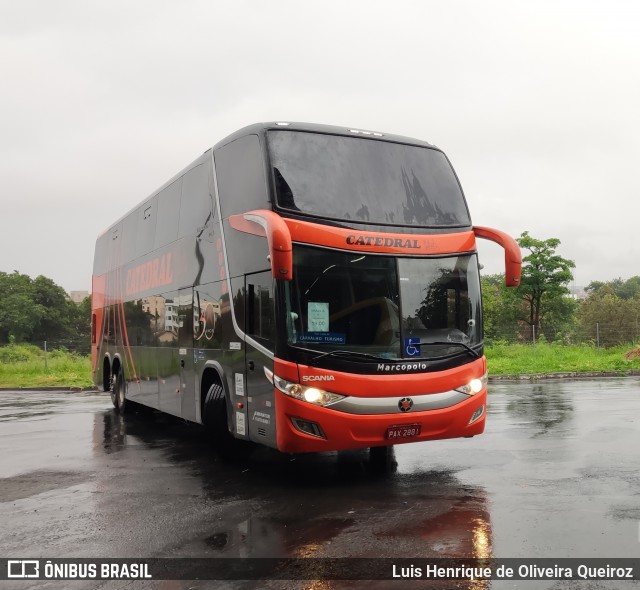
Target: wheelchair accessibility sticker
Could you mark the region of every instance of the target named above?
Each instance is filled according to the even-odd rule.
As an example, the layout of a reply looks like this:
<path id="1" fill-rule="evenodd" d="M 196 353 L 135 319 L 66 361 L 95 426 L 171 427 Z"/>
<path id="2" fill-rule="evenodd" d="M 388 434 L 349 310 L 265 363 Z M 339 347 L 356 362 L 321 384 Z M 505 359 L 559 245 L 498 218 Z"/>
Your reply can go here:
<path id="1" fill-rule="evenodd" d="M 404 357 L 419 357 L 421 353 L 420 348 L 420 337 L 404 337 Z"/>

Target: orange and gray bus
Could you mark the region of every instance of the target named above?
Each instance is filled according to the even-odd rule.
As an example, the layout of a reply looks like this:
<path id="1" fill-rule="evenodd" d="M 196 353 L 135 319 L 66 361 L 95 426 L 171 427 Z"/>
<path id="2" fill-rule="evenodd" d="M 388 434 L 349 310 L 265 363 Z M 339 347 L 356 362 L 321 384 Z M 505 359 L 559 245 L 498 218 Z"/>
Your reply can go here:
<path id="1" fill-rule="evenodd" d="M 485 427 L 487 370 L 483 347 L 481 292 L 476 238 L 490 239 L 505 248 L 505 283 L 518 286 L 522 262 L 517 242 L 501 231 L 473 225 L 458 178 L 444 152 L 427 142 L 368 130 L 285 122 L 250 125 L 219 142 L 102 233 L 96 241 L 92 297 L 92 370 L 95 383 L 110 394 L 115 408 L 122 413 L 135 402 L 206 426 L 218 440 L 241 438 L 292 453 L 382 447 L 402 443 L 478 435 Z"/>

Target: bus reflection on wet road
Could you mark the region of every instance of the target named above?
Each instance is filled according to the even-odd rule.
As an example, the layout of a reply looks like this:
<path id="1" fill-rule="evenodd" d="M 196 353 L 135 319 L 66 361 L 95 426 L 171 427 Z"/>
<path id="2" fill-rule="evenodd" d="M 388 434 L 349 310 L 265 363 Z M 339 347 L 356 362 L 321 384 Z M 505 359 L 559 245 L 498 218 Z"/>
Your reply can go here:
<path id="1" fill-rule="evenodd" d="M 640 414 L 640 382 L 633 378 L 584 381 L 492 384 L 486 433 L 477 438 L 396 446 L 386 457 L 372 457 L 367 451 L 289 456 L 263 447 L 243 446 L 223 455 L 210 446 L 198 427 L 150 412 L 121 417 L 109 409 L 109 398 L 100 394 L 0 393 L 0 432 L 3 442 L 0 518 L 9 525 L 0 534 L 1 555 L 60 557 L 378 557 L 401 558 L 460 557 L 636 557 L 640 548 L 638 529 L 640 518 L 640 455 L 636 452 Z M 280 581 L 260 584 L 262 588 L 386 588 L 390 582 Z M 135 582 L 130 588 L 253 588 L 256 582 Z M 459 581 L 441 587 L 484 588 L 516 587 L 516 583 Z M 551 588 L 555 582 L 538 582 L 535 588 Z"/>

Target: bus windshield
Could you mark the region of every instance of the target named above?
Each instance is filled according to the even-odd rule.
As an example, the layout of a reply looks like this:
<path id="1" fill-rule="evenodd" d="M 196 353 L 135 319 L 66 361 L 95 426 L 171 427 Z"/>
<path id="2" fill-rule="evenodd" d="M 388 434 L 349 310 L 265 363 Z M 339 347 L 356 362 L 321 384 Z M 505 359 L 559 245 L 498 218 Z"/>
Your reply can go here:
<path id="1" fill-rule="evenodd" d="M 432 358 L 468 352 L 474 355 L 473 347 L 481 343 L 481 302 L 477 256 L 467 254 L 436 258 L 407 258 L 332 251 L 297 244 L 294 248 L 293 282 L 286 284 L 288 344 L 324 352 L 338 351 L 372 355 L 388 359 L 417 358 Z"/>
<path id="2" fill-rule="evenodd" d="M 271 131 L 268 135 L 271 164 L 273 168 L 277 205 L 283 209 L 342 220 L 389 225 L 432 227 L 461 227 L 470 225 L 470 218 L 460 186 L 451 166 L 444 154 L 436 149 L 362 138 L 289 131 Z"/>

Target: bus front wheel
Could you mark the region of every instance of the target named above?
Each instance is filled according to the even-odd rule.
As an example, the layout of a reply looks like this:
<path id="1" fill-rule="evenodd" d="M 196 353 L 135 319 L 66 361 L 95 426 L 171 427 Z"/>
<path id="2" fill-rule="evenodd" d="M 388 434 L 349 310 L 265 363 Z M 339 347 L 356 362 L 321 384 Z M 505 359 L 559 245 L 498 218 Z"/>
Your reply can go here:
<path id="1" fill-rule="evenodd" d="M 233 438 L 229 431 L 227 417 L 227 410 L 225 397 L 223 387 L 219 384 L 214 382 L 209 389 L 205 397 L 204 425 L 210 436 L 215 442 L 224 446 L 233 440 Z"/>

